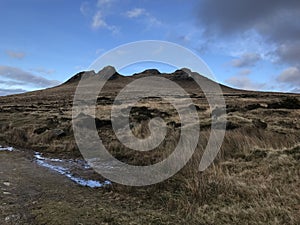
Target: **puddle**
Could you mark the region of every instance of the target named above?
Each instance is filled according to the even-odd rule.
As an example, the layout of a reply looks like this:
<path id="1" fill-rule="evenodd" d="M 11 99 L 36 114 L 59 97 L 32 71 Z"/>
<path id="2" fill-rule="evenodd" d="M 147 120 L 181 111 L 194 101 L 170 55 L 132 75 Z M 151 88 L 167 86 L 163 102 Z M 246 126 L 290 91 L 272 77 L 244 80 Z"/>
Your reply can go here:
<path id="1" fill-rule="evenodd" d="M 14 150 L 14 148 L 12 147 L 4 147 L 0 145 L 0 151 L 10 151 L 10 152 Z"/>
<path id="2" fill-rule="evenodd" d="M 76 175 L 71 171 L 76 171 L 76 173 L 83 173 L 88 172 L 85 170 L 91 170 L 91 168 L 85 161 L 81 160 L 65 160 L 54 158 L 49 158 L 43 157 L 41 153 L 37 152 L 35 152 L 34 157 L 35 157 L 35 161 L 41 166 L 45 167 L 62 175 L 63 175 L 74 182 L 82 186 L 84 186 L 92 188 L 96 188 L 106 186 L 112 184 L 110 183 L 112 182 L 108 181 L 101 182 L 97 180 L 87 179 Z"/>

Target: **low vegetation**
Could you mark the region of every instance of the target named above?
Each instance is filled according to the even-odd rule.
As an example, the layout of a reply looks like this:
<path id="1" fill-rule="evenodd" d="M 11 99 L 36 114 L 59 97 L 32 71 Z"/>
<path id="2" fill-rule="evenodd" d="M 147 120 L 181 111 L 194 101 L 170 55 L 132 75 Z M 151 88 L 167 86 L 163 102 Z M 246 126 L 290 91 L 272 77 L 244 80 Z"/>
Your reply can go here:
<path id="1" fill-rule="evenodd" d="M 183 169 L 173 177 L 161 183 L 145 187 L 129 187 L 114 183 L 109 187 L 100 190 L 74 187 L 74 195 L 66 193 L 72 191 L 69 187 L 65 190 L 66 195 L 61 199 L 51 196 L 52 190 L 42 196 L 37 203 L 29 206 L 29 215 L 27 219 L 21 216 L 20 221 L 39 224 L 59 224 L 62 219 L 67 224 L 220 224 L 300 224 L 300 176 L 300 109 L 299 96 L 270 93 L 227 91 L 225 95 L 227 107 L 227 130 L 222 147 L 213 165 L 203 172 L 197 170 L 210 133 L 211 119 L 211 111 L 203 95 L 192 90 L 190 94 L 197 109 L 200 121 L 200 130 L 199 143 L 193 157 Z M 81 158 L 73 136 L 71 114 L 72 98 L 75 87 L 73 83 L 52 89 L 15 96 L 0 98 L 0 143 L 17 147 L 29 151 L 37 150 L 47 155 L 63 158 Z M 142 153 L 125 148 L 116 138 L 109 122 L 111 105 L 117 90 L 108 91 L 98 100 L 97 113 L 98 132 L 105 145 L 115 157 L 122 161 L 135 165 L 149 165 L 163 160 L 175 149 L 180 133 L 180 120 L 173 107 L 159 98 L 145 99 L 132 109 L 130 120 L 133 133 L 140 138 L 146 138 L 149 134 L 148 122 L 151 117 L 160 116 L 168 123 L 167 138 L 154 150 Z"/>

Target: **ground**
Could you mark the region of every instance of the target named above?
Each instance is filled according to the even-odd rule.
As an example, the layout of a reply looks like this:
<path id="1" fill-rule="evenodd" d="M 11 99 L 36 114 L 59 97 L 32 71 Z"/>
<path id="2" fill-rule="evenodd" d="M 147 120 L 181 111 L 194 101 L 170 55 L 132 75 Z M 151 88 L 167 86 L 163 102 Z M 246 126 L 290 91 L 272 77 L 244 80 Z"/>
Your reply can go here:
<path id="1" fill-rule="evenodd" d="M 38 165 L 34 157 L 34 151 L 40 151 L 44 156 L 68 160 L 83 159 L 76 146 L 73 135 L 71 114 L 73 97 L 77 82 L 76 77 L 68 83 L 51 89 L 0 98 L 0 145 L 5 146 L 15 146 L 16 152 L 0 151 L 0 173 L 1 201 L 0 224 L 184 224 L 300 224 L 300 118 L 300 96 L 295 94 L 251 92 L 222 87 L 226 102 L 227 118 L 226 135 L 220 151 L 213 164 L 203 172 L 198 171 L 199 161 L 206 145 L 211 123 L 211 112 L 203 94 L 190 80 L 176 73 L 176 82 L 187 90 L 197 110 L 200 121 L 200 141 L 193 157 L 185 167 L 173 177 L 161 183 L 144 187 L 129 187 L 114 183 L 103 188 L 92 188 L 80 186 L 58 173 Z M 166 141 L 155 150 L 146 154 L 141 154 L 124 147 L 118 142 L 111 129 L 109 114 L 114 97 L 120 88 L 133 79 L 116 76 L 106 87 L 98 99 L 96 124 L 99 134 L 112 154 L 121 161 L 137 165 L 150 165 L 166 157 L 177 143 L 180 126 L 180 121 L 172 106 L 158 98 L 145 99 L 141 101 L 132 109 L 130 118 L 133 132 L 137 137 L 143 138 L 149 134 L 147 123 L 149 117 L 161 116 L 167 122 L 169 135 Z M 148 72 L 135 76 L 149 76 Z M 95 173 L 86 175 L 94 179 Z M 174 75 L 165 75 L 171 79 Z M 104 178 L 98 175 L 100 180 Z"/>

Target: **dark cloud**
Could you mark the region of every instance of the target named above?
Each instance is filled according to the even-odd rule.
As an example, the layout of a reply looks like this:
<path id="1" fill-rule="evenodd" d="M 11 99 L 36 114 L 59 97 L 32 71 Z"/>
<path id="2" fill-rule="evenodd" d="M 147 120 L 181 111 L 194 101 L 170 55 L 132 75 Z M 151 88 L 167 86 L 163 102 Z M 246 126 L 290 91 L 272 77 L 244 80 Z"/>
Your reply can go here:
<path id="1" fill-rule="evenodd" d="M 26 90 L 22 89 L 6 89 L 0 88 L 0 96 L 10 95 L 13 94 L 17 94 L 26 92 Z"/>
<path id="2" fill-rule="evenodd" d="M 295 93 L 300 93 L 300 88 L 295 88 L 290 91 L 290 92 Z"/>
<path id="3" fill-rule="evenodd" d="M 259 54 L 253 53 L 247 53 L 243 55 L 242 54 L 241 58 L 232 60 L 231 63 L 232 66 L 237 67 L 251 67 L 255 65 L 261 58 Z"/>
<path id="4" fill-rule="evenodd" d="M 199 5 L 198 18 L 207 35 L 224 38 L 226 36 L 240 36 L 252 30 L 261 36 L 266 44 L 275 44 L 276 50 L 271 52 L 280 60 L 291 64 L 300 62 L 300 0 L 228 0 L 224 1 L 216 0 L 202 0 Z"/>
<path id="5" fill-rule="evenodd" d="M 0 77 L 3 77 L 4 79 L 16 82 L 22 82 L 29 86 L 38 87 L 40 88 L 54 86 L 59 84 L 61 82 L 54 80 L 49 80 L 43 77 L 34 75 L 34 74 L 24 71 L 18 68 L 7 66 L 0 66 Z"/>
<path id="6" fill-rule="evenodd" d="M 225 34 L 229 34 L 244 31 L 253 28 L 257 28 L 262 32 L 266 31 L 268 32 L 272 29 L 269 29 L 271 25 L 279 26 L 283 29 L 288 30 L 293 30 L 294 26 L 299 22 L 293 20 L 295 16 L 299 19 L 299 15 L 294 14 L 290 15 L 291 10 L 293 12 L 300 8 L 300 0 L 242 0 L 228 0 L 224 1 L 214 0 L 203 0 L 199 8 L 198 15 L 200 22 L 206 25 L 206 29 L 214 32 L 217 30 Z M 289 15 L 287 19 L 283 14 L 285 13 Z M 293 24 L 286 24 L 292 20 Z M 289 26 L 282 26 L 283 24 Z"/>
<path id="7" fill-rule="evenodd" d="M 0 80 L 0 84 L 2 85 L 13 86 L 21 86 L 26 85 L 26 83 L 17 81 L 7 80 L 9 81 L 5 80 Z"/>
<path id="8" fill-rule="evenodd" d="M 248 78 L 250 77 L 244 76 L 233 76 L 226 80 L 225 82 L 231 86 L 235 87 L 236 88 L 247 90 L 259 90 L 265 88 L 266 88 L 266 84 L 262 83 L 253 82 L 253 81 Z"/>
<path id="9" fill-rule="evenodd" d="M 292 86 L 290 87 L 300 88 L 300 72 L 299 68 L 295 67 L 291 67 L 285 70 L 277 77 L 277 81 L 281 83 L 282 83 Z"/>
<path id="10" fill-rule="evenodd" d="M 277 49 L 275 53 L 276 53 L 280 60 L 284 61 L 285 63 L 289 63 L 293 65 L 300 66 L 300 40 L 298 41 L 286 43 L 281 44 Z"/>

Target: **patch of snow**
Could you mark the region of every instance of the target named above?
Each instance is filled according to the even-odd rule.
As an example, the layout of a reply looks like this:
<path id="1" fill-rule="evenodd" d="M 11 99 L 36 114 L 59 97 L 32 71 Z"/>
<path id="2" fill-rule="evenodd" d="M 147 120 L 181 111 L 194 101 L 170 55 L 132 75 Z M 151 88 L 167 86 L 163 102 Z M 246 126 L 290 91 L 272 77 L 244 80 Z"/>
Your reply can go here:
<path id="1" fill-rule="evenodd" d="M 0 151 L 10 151 L 10 152 L 14 150 L 14 148 L 12 147 L 4 147 L 0 146 Z"/>
<path id="2" fill-rule="evenodd" d="M 49 158 L 43 157 L 41 153 L 37 152 L 35 152 L 34 157 L 36 158 L 36 162 L 41 166 L 45 167 L 58 173 L 65 176 L 74 182 L 82 186 L 93 188 L 95 188 L 102 187 L 107 185 L 111 185 L 110 181 L 101 182 L 96 180 L 85 179 L 80 177 L 74 176 L 69 169 L 65 167 L 60 165 L 56 165 L 55 163 L 59 163 L 64 164 L 62 163 L 69 164 L 79 166 L 83 169 L 90 169 L 90 165 L 89 167 L 83 160 L 66 160 Z"/>
<path id="3" fill-rule="evenodd" d="M 63 162 L 65 161 L 61 159 L 51 158 L 47 158 L 43 157 L 41 153 L 37 152 L 35 152 L 34 155 L 35 158 L 41 160 L 45 160 L 53 162 Z"/>

